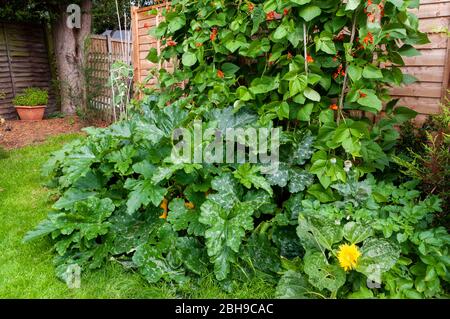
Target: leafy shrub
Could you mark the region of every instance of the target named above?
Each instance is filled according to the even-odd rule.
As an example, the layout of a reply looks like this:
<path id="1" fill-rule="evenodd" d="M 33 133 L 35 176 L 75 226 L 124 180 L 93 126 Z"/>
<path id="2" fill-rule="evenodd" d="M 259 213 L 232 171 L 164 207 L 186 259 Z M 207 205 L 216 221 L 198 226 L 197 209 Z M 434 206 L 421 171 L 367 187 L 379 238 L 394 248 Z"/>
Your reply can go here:
<path id="1" fill-rule="evenodd" d="M 48 101 L 48 92 L 45 90 L 37 88 L 26 88 L 23 93 L 16 95 L 12 102 L 14 106 L 38 106 L 47 105 Z"/>
<path id="2" fill-rule="evenodd" d="M 441 211 L 439 198 L 432 196 L 420 202 L 420 192 L 414 190 L 415 183 L 407 183 L 398 187 L 388 183 L 376 183 L 372 177 L 360 183 L 353 179 L 347 183 L 335 186 L 344 199 L 330 204 L 322 204 L 318 201 L 299 199 L 295 206 L 298 217 L 297 233 L 306 251 L 303 261 L 302 271 L 290 271 L 285 273 L 278 286 L 277 293 L 283 297 L 310 297 L 315 295 L 334 296 L 362 298 L 380 297 L 405 298 L 444 297 L 448 288 L 448 257 L 450 245 L 450 237 L 445 228 L 431 228 L 434 213 Z M 357 257 L 354 261 L 355 272 L 348 274 L 338 265 L 347 262 L 342 253 L 343 245 L 353 245 Z M 368 283 L 379 289 L 374 290 L 368 289 Z M 303 279 L 291 281 L 291 277 Z M 383 288 L 380 283 L 385 283 Z"/>
<path id="3" fill-rule="evenodd" d="M 255 181 L 265 177 L 241 166 L 240 174 L 231 174 L 233 165 L 209 166 L 197 164 L 169 164 L 171 131 L 189 120 L 187 112 L 174 106 L 161 109 L 144 107 L 144 116 L 136 115 L 129 121 L 120 122 L 106 129 L 88 129 L 89 135 L 85 140 L 72 143 L 55 153 L 44 168 L 44 172 L 59 189 L 62 195 L 54 205 L 55 213 L 26 236 L 27 240 L 50 234 L 56 240 L 55 249 L 60 256 L 56 259 L 58 275 L 63 278 L 69 265 L 76 263 L 85 268 L 97 268 L 112 257 L 122 263 L 135 266 L 150 283 L 162 280 L 183 283 L 211 272 L 227 287 L 234 281 L 259 275 L 275 283 L 280 272 L 286 271 L 278 286 L 278 295 L 286 297 L 328 297 L 375 296 L 382 297 L 441 296 L 445 293 L 442 282 L 447 282 L 449 236 L 445 230 L 430 228 L 434 213 L 441 211 L 438 198 L 432 196 L 421 202 L 412 182 L 397 188 L 393 184 L 378 183 L 372 178 L 359 182 L 351 169 L 345 183 L 332 184 L 337 193 L 330 195 L 315 192 L 291 194 L 284 202 L 272 189 L 278 187 L 289 189 L 289 182 L 278 179 L 269 182 L 268 190 L 245 187 L 241 179 Z M 357 274 L 345 272 L 337 262 L 339 247 L 347 243 L 358 245 L 362 258 L 355 262 Z M 251 125 L 253 119 L 247 112 L 231 116 L 226 109 L 220 112 L 212 111 L 212 123 L 235 121 Z M 380 292 L 365 288 L 368 275 L 370 280 L 378 280 L 386 285 Z M 328 204 L 319 202 L 325 196 L 332 196 L 337 199 Z M 294 156 L 301 144 L 293 143 L 290 148 Z M 373 269 L 380 270 L 380 277 L 372 278 Z M 288 281 L 291 276 L 304 279 L 295 283 Z M 397 287 L 408 280 L 409 290 Z M 332 271 L 335 280 L 323 276 Z M 292 295 L 297 288 L 304 293 Z M 290 168 L 288 175 L 297 172 Z"/>
<path id="4" fill-rule="evenodd" d="M 97 268 L 110 258 L 139 271 L 151 284 L 162 280 L 181 284 L 210 273 L 227 289 L 233 289 L 233 282 L 260 277 L 276 285 L 278 297 L 442 297 L 447 293 L 449 237 L 445 230 L 431 226 L 435 214 L 441 211 L 439 198 L 421 198 L 413 183 L 397 186 L 383 180 L 383 172 L 390 167 L 399 134 L 394 127 L 413 118 L 415 113 L 391 100 L 385 86 L 412 82 L 411 77 L 401 74 L 402 57 L 418 54 L 412 45 L 427 43 L 427 37 L 417 30 L 418 19 L 406 10 L 417 5 L 416 1 L 363 2 L 359 1 L 259 1 L 255 4 L 241 1 L 203 1 L 173 0 L 171 10 L 162 9 L 166 19 L 151 33 L 163 40 L 164 48 L 159 55 L 155 49 L 147 57 L 154 63 L 178 58 L 181 66 L 172 72 L 155 70 L 160 86 L 148 91 L 141 105 L 125 119 L 106 129 L 88 129 L 88 138 L 68 145 L 52 156 L 43 171 L 61 195 L 48 218 L 26 236 L 26 240 L 51 235 L 55 242 L 57 274 L 64 279 L 67 267 L 74 263 L 84 268 Z M 181 127 L 193 132 L 201 119 L 202 128 L 225 134 L 227 128 L 256 129 L 280 128 L 280 168 L 272 175 L 263 173 L 263 163 L 178 163 L 171 160 L 174 130 Z M 385 118 L 375 123 L 364 117 L 365 112 L 377 115 L 386 101 Z M 249 141 L 238 141 L 248 157 L 252 151 Z M 368 290 L 367 280 L 382 287 Z M 271 151 L 268 144 L 261 152 Z"/>
<path id="5" fill-rule="evenodd" d="M 150 282 L 157 282 L 167 272 L 163 279 L 181 282 L 185 280 L 184 271 L 203 275 L 209 263 L 205 248 L 206 243 L 212 262 L 216 265 L 216 277 L 223 280 L 230 274 L 230 270 L 245 236 L 245 230 L 253 230 L 253 215 L 260 216 L 263 205 L 269 205 L 272 199 L 265 190 L 254 190 L 244 193 L 244 188 L 233 175 L 213 166 L 203 168 L 200 164 L 169 165 L 164 163 L 171 154 L 171 132 L 188 120 L 187 112 L 174 106 L 161 110 L 147 108 L 144 116 L 136 116 L 131 120 L 118 123 L 107 129 L 90 129 L 88 139 L 65 146 L 61 151 L 54 154 L 44 170 L 46 175 L 53 178 L 53 184 L 58 186 L 63 195 L 54 205 L 56 213 L 27 235 L 26 240 L 50 234 L 61 243 L 54 247 L 62 257 L 58 260 L 59 270 L 74 262 L 84 266 L 97 267 L 112 254 L 133 260 Z M 256 118 L 245 113 L 235 118 L 229 111 L 211 112 L 216 118 L 215 122 L 235 120 L 241 123 L 251 123 Z M 159 217 L 163 215 L 165 209 L 158 207 L 166 198 L 169 202 L 168 207 L 170 211 L 167 221 Z M 226 241 L 213 232 L 227 230 L 235 235 Z M 258 177 L 254 172 L 246 178 Z M 206 196 L 207 191 L 218 194 Z M 170 186 L 174 182 L 180 186 Z M 182 260 L 188 264 L 177 263 Z M 246 216 L 240 215 L 245 210 Z M 185 249 L 183 256 L 179 255 Z"/>
<path id="6" fill-rule="evenodd" d="M 398 142 L 396 146 L 396 154 L 403 156 L 407 156 L 411 151 L 417 153 L 423 153 L 425 144 L 427 141 L 426 131 L 427 132 L 426 128 L 422 128 L 418 129 L 417 125 L 412 121 L 404 122 L 400 127 L 400 136 Z"/>
<path id="7" fill-rule="evenodd" d="M 441 223 L 449 225 L 448 215 L 450 199 L 450 104 L 443 105 L 442 114 L 431 116 L 420 130 L 418 136 L 425 136 L 424 141 L 413 146 L 409 147 L 394 158 L 395 162 L 401 167 L 404 174 L 410 177 L 421 181 L 420 187 L 424 194 L 437 194 L 442 198 L 444 205 L 443 213 L 441 217 Z"/>

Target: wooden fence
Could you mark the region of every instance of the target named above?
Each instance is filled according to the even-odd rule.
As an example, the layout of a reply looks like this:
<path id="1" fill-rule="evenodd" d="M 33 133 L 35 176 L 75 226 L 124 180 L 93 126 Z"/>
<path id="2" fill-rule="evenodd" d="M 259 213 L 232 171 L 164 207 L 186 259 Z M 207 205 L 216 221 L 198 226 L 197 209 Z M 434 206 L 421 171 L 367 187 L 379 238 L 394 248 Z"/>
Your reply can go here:
<path id="1" fill-rule="evenodd" d="M 11 102 L 15 95 L 22 92 L 26 87 L 37 87 L 48 90 L 50 93 L 49 103 L 46 114 L 56 111 L 56 105 L 55 96 L 52 91 L 52 80 L 50 62 L 48 51 L 46 33 L 43 27 L 39 25 L 13 24 L 0 23 L 0 117 L 8 119 L 13 119 L 17 118 L 16 112 Z"/>
<path id="2" fill-rule="evenodd" d="M 417 47 L 422 55 L 417 57 L 405 58 L 405 65 L 404 72 L 412 75 L 418 78 L 418 82 L 407 86 L 393 89 L 392 94 L 397 97 L 401 97 L 401 104 L 410 107 L 422 114 L 417 117 L 416 121 L 422 123 L 426 118 L 428 114 L 435 114 L 441 112 L 441 103 L 445 102 L 445 98 L 449 89 L 450 59 L 450 39 L 446 33 L 449 29 L 450 25 L 450 0 L 420 0 L 420 9 L 413 12 L 420 18 L 420 28 L 422 32 L 426 32 L 432 43 Z"/>
<path id="3" fill-rule="evenodd" d="M 111 114 L 113 106 L 112 95 L 112 91 L 110 83 L 111 67 L 115 61 L 131 62 L 131 41 L 124 39 L 113 39 L 107 36 L 92 35 L 88 43 L 87 50 L 87 62 L 86 77 L 87 93 L 88 107 L 102 112 L 108 118 Z"/>
<path id="4" fill-rule="evenodd" d="M 157 78 L 149 77 L 151 69 L 162 66 L 151 63 L 147 58 L 151 48 L 156 48 L 159 55 L 161 51 L 161 41 L 153 38 L 149 35 L 149 31 L 160 23 L 163 19 L 161 13 L 161 9 L 168 8 L 170 3 L 165 1 L 158 1 L 162 3 L 147 7 L 140 8 L 136 7 L 132 7 L 131 11 L 132 21 L 133 62 L 134 72 L 134 80 L 135 84 L 144 84 L 147 88 L 155 85 Z M 173 70 L 173 63 L 166 63 L 162 67 L 168 70 Z M 154 9 L 158 11 L 158 15 L 150 15 L 150 11 Z"/>
<path id="5" fill-rule="evenodd" d="M 450 0 L 420 0 L 421 5 L 419 10 L 414 10 L 420 20 L 420 29 L 428 34 L 432 43 L 418 47 L 422 54 L 421 56 L 405 58 L 405 64 L 404 71 L 418 78 L 418 82 L 404 87 L 394 88 L 391 93 L 395 97 L 401 98 L 401 104 L 414 109 L 421 114 L 416 118 L 419 123 L 424 121 L 427 114 L 439 113 L 441 105 L 449 88 L 450 41 L 445 31 L 449 29 L 450 17 Z M 146 59 L 151 48 L 156 48 L 159 54 L 161 47 L 160 41 L 149 36 L 149 30 L 158 24 L 163 18 L 160 12 L 162 8 L 167 7 L 171 4 L 162 0 L 162 4 L 141 8 L 132 7 L 133 57 L 133 64 L 135 73 L 135 84 L 144 83 L 147 87 L 156 84 L 156 79 L 152 78 L 148 81 L 149 71 L 156 66 Z M 158 15 L 149 15 L 152 9 L 158 9 Z M 166 68 L 173 69 L 173 65 L 165 65 Z"/>

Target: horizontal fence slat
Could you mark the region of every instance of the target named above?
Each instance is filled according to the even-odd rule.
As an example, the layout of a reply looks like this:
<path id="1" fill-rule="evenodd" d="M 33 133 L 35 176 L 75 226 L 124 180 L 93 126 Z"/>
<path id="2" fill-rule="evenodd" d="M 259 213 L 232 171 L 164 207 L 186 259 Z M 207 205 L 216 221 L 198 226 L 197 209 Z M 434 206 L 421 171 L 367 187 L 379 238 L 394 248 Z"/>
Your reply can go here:
<path id="1" fill-rule="evenodd" d="M 441 33 L 438 33 L 434 34 L 429 34 L 430 43 L 429 44 L 421 45 L 417 46 L 416 48 L 420 50 L 431 49 L 445 49 L 447 48 L 448 38 L 447 36 Z"/>
<path id="2" fill-rule="evenodd" d="M 430 50 L 426 49 L 427 50 L 420 50 L 421 54 L 420 56 L 410 57 L 405 57 L 404 60 L 406 66 L 444 66 L 446 62 L 445 60 L 446 56 L 446 49 L 434 49 Z"/>
<path id="3" fill-rule="evenodd" d="M 409 85 L 405 87 L 398 87 L 391 89 L 391 94 L 397 96 L 407 96 L 424 97 L 441 98 L 441 91 L 442 87 L 440 83 L 424 82 L 419 82 L 421 83 L 416 83 Z"/>
<path id="4" fill-rule="evenodd" d="M 418 11 L 417 9 L 413 10 L 413 12 L 421 19 L 433 18 L 438 17 L 446 17 L 450 16 L 450 6 L 448 1 L 444 1 L 444 2 L 441 1 L 437 3 L 422 3 Z"/>
<path id="5" fill-rule="evenodd" d="M 442 67 L 430 67 L 416 66 L 412 66 L 410 67 L 406 67 L 402 68 L 402 69 L 404 73 L 412 75 L 418 78 L 419 81 L 428 82 L 433 82 L 442 83 L 444 79 L 444 71 Z"/>
<path id="6" fill-rule="evenodd" d="M 441 107 L 440 98 L 415 97 L 411 97 L 393 96 L 401 98 L 398 105 L 404 105 L 409 107 L 413 109 L 417 112 L 425 114 L 436 114 L 441 111 Z"/>
<path id="7" fill-rule="evenodd" d="M 434 18 L 424 19 L 420 20 L 419 30 L 423 32 L 430 33 L 442 32 L 447 26 L 448 28 L 448 17 L 438 17 Z"/>

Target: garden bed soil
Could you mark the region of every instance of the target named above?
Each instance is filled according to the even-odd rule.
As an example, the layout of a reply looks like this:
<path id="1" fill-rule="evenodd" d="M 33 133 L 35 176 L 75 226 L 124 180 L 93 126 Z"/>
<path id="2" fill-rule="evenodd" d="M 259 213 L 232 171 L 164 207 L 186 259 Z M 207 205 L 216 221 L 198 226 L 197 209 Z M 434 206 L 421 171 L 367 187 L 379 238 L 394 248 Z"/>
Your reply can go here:
<path id="1" fill-rule="evenodd" d="M 68 133 L 74 133 L 81 132 L 82 128 L 89 126 L 105 127 L 109 124 L 101 121 L 90 122 L 88 123 L 80 120 L 77 116 L 70 117 L 51 119 L 47 119 L 40 121 L 32 121 L 28 122 L 15 120 L 7 121 L 4 124 L 0 125 L 0 146 L 6 149 L 14 149 L 23 147 L 29 145 L 40 143 L 46 140 L 48 137 Z"/>

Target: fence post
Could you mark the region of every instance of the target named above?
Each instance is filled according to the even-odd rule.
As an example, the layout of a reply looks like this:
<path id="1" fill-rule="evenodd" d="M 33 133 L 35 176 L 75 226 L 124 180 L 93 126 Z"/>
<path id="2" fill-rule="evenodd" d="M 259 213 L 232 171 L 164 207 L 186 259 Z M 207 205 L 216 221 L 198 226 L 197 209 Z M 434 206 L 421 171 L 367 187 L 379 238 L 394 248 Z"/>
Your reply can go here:
<path id="1" fill-rule="evenodd" d="M 6 24 L 2 24 L 2 28 L 4 36 L 7 58 L 8 65 L 10 76 L 12 88 L 12 92 L 15 97 L 16 95 L 16 91 L 14 75 L 12 68 L 12 63 L 10 51 L 9 44 L 8 36 L 6 30 L 7 26 Z"/>
<path id="2" fill-rule="evenodd" d="M 111 35 L 107 33 L 106 40 L 107 50 L 108 66 L 108 70 L 110 75 L 111 83 L 110 82 L 111 88 L 111 93 L 110 104 L 114 119 L 114 122 L 117 118 L 116 117 L 116 112 L 114 104 L 114 86 L 112 82 L 113 77 L 112 70 L 112 65 L 113 61 L 112 56 L 112 48 Z"/>
<path id="3" fill-rule="evenodd" d="M 107 51 L 109 60 L 111 61 L 112 47 L 111 37 L 109 33 L 106 37 L 107 37 Z"/>
<path id="4" fill-rule="evenodd" d="M 140 82 L 141 76 L 140 58 L 139 53 L 139 26 L 138 11 L 138 7 L 132 5 L 131 9 L 131 13 L 132 21 L 131 25 L 132 33 L 132 44 L 133 48 L 132 59 L 132 63 L 134 67 L 134 84 L 136 85 Z M 140 90 L 136 90 L 137 93 Z"/>
<path id="5" fill-rule="evenodd" d="M 447 37 L 447 43 L 446 47 L 447 47 L 445 60 L 444 63 L 445 63 L 444 68 L 444 77 L 443 81 L 441 99 L 443 104 L 445 104 L 446 100 L 449 96 L 448 89 L 449 91 L 450 79 L 450 37 Z M 448 26 L 447 30 L 450 30 L 450 19 L 449 19 L 448 24 Z M 442 113 L 442 108 L 441 111 Z"/>

